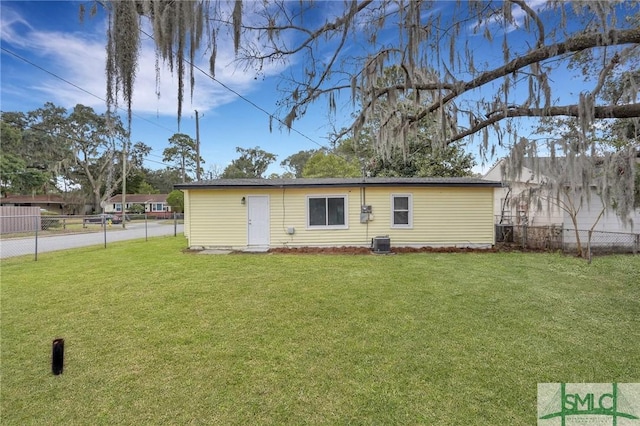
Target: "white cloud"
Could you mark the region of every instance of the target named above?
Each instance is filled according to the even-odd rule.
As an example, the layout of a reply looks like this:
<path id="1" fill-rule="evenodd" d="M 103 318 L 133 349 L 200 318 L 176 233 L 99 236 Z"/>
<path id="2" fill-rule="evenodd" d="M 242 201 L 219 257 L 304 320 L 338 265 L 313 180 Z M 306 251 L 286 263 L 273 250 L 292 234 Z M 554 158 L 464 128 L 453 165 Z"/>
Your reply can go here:
<path id="1" fill-rule="evenodd" d="M 512 5 L 511 12 L 513 22 L 508 24 L 503 30 L 507 33 L 512 32 L 524 26 L 524 21 L 527 15 L 527 14 L 523 9 L 516 5 Z M 495 26 L 501 27 L 504 23 L 502 14 L 496 15 L 487 19 L 483 22 L 476 21 L 468 26 L 469 30 L 481 33 L 480 29 L 486 26 L 490 27 Z M 538 13 L 545 7 L 549 0 L 527 0 L 526 5 L 537 13 Z"/>
<path id="2" fill-rule="evenodd" d="M 67 84 L 52 76 L 34 79 L 32 87 L 24 87 L 25 92 L 37 91 L 56 104 L 69 108 L 79 103 L 101 110 L 104 106 L 104 101 L 106 89 L 105 64 L 105 22 L 85 22 L 85 27 L 96 28 L 95 32 L 63 32 L 42 30 L 31 24 L 28 16 L 21 16 L 11 9 L 3 6 L 1 33 L 3 44 L 21 52 L 28 52 L 31 61 L 72 84 Z M 136 114 L 142 113 L 175 116 L 177 112 L 177 95 L 178 79 L 161 62 L 160 86 L 156 88 L 155 53 L 152 41 L 143 41 L 134 90 L 133 109 Z M 190 99 L 189 79 L 188 70 L 185 78 L 183 111 L 195 109 L 202 111 L 211 110 L 237 100 L 237 96 L 199 71 L 195 70 L 196 87 L 193 100 Z M 218 54 L 216 62 L 216 79 L 241 94 L 247 95 L 261 83 L 253 74 L 236 70 L 233 64 L 233 43 L 222 40 L 218 42 Z M 262 75 L 269 77 L 283 72 L 283 65 L 262 68 Z M 199 54 L 197 66 L 208 73 L 208 57 Z M 159 88 L 160 98 L 155 94 Z"/>
<path id="3" fill-rule="evenodd" d="M 23 26 L 30 30 L 34 30 L 25 19 L 13 10 L 5 6 L 2 8 L 2 12 L 0 15 L 0 36 L 3 42 L 15 45 L 23 45 L 29 41 L 21 37 L 20 37 L 17 31 L 19 27 Z"/>

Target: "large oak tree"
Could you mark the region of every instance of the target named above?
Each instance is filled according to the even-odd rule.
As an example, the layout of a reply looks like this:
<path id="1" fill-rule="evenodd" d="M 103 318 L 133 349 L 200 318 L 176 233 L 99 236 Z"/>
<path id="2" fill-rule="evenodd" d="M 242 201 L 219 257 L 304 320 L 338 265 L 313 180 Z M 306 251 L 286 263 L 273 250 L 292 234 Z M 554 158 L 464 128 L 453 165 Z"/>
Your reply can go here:
<path id="1" fill-rule="evenodd" d="M 280 110 L 271 117 L 290 127 L 315 103 L 323 100 L 335 114 L 346 115 L 341 99 L 353 102 L 354 119 L 345 131 L 356 137 L 372 118 L 380 121 L 376 146 L 381 153 L 389 152 L 419 130 L 419 123 L 426 118 L 436 121 L 438 132 L 436 140 L 443 146 L 461 140 L 466 144 L 479 143 L 481 158 L 522 143 L 524 134 L 518 122 L 524 118 L 561 116 L 576 117 L 584 130 L 599 121 L 615 118 L 633 119 L 637 129 L 640 110 L 635 82 L 625 87 L 623 96 L 610 100 L 602 96 L 602 89 L 625 71 L 640 68 L 640 6 L 638 1 L 549 1 L 537 7 L 524 0 L 440 2 L 409 0 L 348 0 L 341 3 L 270 1 L 260 2 L 203 0 L 186 2 L 160 0 L 102 1 L 109 13 L 107 53 L 108 99 L 113 102 L 120 92 L 131 109 L 135 74 L 140 49 L 141 15 L 150 21 L 159 57 L 164 59 L 178 75 L 179 87 L 178 117 L 182 110 L 185 81 L 189 81 L 193 92 L 195 54 L 202 47 L 210 54 L 210 75 L 215 76 L 218 47 L 230 33 L 240 66 L 258 72 L 270 63 L 303 64 L 282 77 Z M 389 85 L 379 84 L 386 68 L 393 65 L 404 71 L 401 79 Z M 572 78 L 584 79 L 584 89 L 571 95 L 562 89 Z M 638 147 L 631 144 L 628 149 L 616 152 L 616 156 L 632 158 Z M 562 153 L 571 165 L 573 156 L 584 152 L 570 150 Z M 589 152 L 588 131 L 579 136 Z M 531 150 L 518 149 L 511 157 L 517 159 Z M 414 108 L 402 108 L 406 99 L 414 99 Z M 376 105 L 382 100 L 386 106 L 381 115 Z M 624 185 L 625 179 L 609 184 Z"/>
<path id="2" fill-rule="evenodd" d="M 16 112 L 2 112 L 2 118 L 2 171 L 12 171 L 11 189 L 24 193 L 56 193 L 69 194 L 72 188 L 81 187 L 95 210 L 121 186 L 123 179 L 123 161 L 127 161 L 126 174 L 131 174 L 133 170 L 141 168 L 143 159 L 151 149 L 142 142 L 132 144 L 120 118 L 111 114 L 98 114 L 90 107 L 78 104 L 70 111 L 47 102 L 43 107 L 26 113 Z M 25 170 L 15 170 L 17 166 L 22 166 Z"/>

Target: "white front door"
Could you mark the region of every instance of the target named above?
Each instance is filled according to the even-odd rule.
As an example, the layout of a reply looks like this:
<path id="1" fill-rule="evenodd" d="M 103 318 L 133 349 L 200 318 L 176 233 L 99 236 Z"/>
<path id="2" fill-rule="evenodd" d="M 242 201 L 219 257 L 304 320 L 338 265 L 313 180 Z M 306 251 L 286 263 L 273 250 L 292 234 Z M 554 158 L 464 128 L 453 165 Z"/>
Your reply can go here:
<path id="1" fill-rule="evenodd" d="M 248 216 L 248 246 L 263 246 L 268 247 L 270 242 L 269 209 L 269 196 L 247 196 Z"/>

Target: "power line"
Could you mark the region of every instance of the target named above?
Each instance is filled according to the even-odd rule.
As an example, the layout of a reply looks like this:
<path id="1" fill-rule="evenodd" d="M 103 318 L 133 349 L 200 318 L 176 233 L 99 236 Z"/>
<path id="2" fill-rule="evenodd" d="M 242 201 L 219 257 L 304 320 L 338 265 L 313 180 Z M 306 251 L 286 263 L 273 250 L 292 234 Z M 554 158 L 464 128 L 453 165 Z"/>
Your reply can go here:
<path id="1" fill-rule="evenodd" d="M 270 119 L 274 119 L 281 124 L 286 126 L 283 120 L 272 114 L 260 106 L 205 71 L 200 67 L 192 63 L 186 59 L 183 60 L 188 64 L 191 65 L 205 76 L 217 83 L 225 89 L 267 115 Z M 106 103 L 107 101 L 103 98 L 66 79 L 10 50 L 4 47 L 0 47 L 3 51 L 42 71 L 99 100 Z M 329 148 L 321 144 L 305 134 L 293 127 L 287 127 L 292 131 L 298 134 L 321 148 L 327 149 Z M 135 117 L 146 122 L 175 134 L 177 131 L 173 130 L 140 116 L 136 114 L 131 114 Z M 152 40 L 156 40 L 149 34 L 141 29 L 141 32 Z M 117 105 L 117 109 L 123 112 L 129 112 L 123 108 Z"/>
<path id="2" fill-rule="evenodd" d="M 230 92 L 266 115 L 271 119 L 275 120 L 297 134 L 323 149 L 330 150 L 330 148 L 318 142 L 312 138 L 291 126 L 287 126 L 282 120 L 224 83 L 217 79 L 197 65 L 192 63 L 184 58 L 184 62 L 192 66 L 206 77 L 217 83 L 226 90 Z M 42 71 L 99 100 L 106 103 L 105 99 L 64 78 L 49 70 L 4 47 L 0 47 L 3 51 Z M 173 133 L 178 133 L 174 129 L 170 129 L 157 123 L 140 116 L 137 114 L 132 114 L 132 116 L 149 123 L 157 127 Z M 140 32 L 155 41 L 153 36 L 140 28 Z M 129 112 L 119 106 L 115 107 L 122 112 Z M 333 153 L 336 155 L 347 159 L 339 153 Z M 148 160 L 160 164 L 165 164 L 156 161 Z"/>
<path id="3" fill-rule="evenodd" d="M 4 47 L 0 47 L 3 51 L 42 71 L 91 96 L 106 103 L 105 99 L 64 78 L 10 50 Z M 141 120 L 151 124 L 161 129 L 166 130 L 174 134 L 178 132 L 174 130 L 147 119 L 136 114 L 131 114 Z M 47 130 L 29 126 L 30 129 L 47 133 Z M 146 154 L 160 158 L 164 158 L 162 156 L 150 153 Z M 126 112 L 125 108 L 119 107 L 116 108 L 122 112 Z M 155 161 L 155 163 L 166 165 L 168 164 Z M 55 135 L 48 133 L 50 137 Z M 79 140 L 75 140 L 76 142 L 80 142 Z M 151 149 L 155 149 L 152 146 Z"/>
<path id="4" fill-rule="evenodd" d="M 164 158 L 163 156 L 155 154 L 150 153 L 146 155 L 151 156 L 158 158 Z"/>
<path id="5" fill-rule="evenodd" d="M 143 162 L 147 162 L 159 164 L 163 165 L 167 167 L 171 167 L 173 165 L 165 163 L 158 161 L 145 158 L 144 157 Z"/>
<path id="6" fill-rule="evenodd" d="M 238 97 L 266 115 L 271 119 L 273 119 L 285 126 L 289 129 L 323 149 L 329 149 L 329 148 L 321 144 L 305 134 L 291 126 L 287 126 L 285 122 L 278 117 L 272 114 L 246 97 L 225 84 L 195 64 L 186 59 L 183 59 L 184 62 L 190 65 L 204 75 Z M 148 37 L 155 42 L 155 38 L 140 28 L 140 32 Z"/>
<path id="7" fill-rule="evenodd" d="M 60 76 L 12 51 L 4 47 L 0 47 L 1 50 L 11 55 L 36 68 L 58 79 L 83 92 L 99 100 L 106 103 L 107 101 L 103 98 Z M 136 114 L 131 114 L 141 120 L 151 124 L 159 128 L 166 130 L 174 134 L 178 132 L 177 131 L 164 126 L 140 116 Z M 126 114 L 127 110 L 119 106 L 115 107 Z"/>

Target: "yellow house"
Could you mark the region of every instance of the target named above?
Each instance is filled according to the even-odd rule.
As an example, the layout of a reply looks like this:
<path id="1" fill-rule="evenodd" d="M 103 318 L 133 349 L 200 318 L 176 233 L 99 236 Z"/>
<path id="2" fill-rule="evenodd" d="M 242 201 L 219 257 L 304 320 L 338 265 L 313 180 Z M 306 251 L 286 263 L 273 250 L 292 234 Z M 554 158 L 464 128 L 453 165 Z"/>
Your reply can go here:
<path id="1" fill-rule="evenodd" d="M 222 179 L 174 185 L 184 192 L 184 232 L 190 248 L 204 248 L 260 251 L 280 247 L 311 247 L 370 246 L 376 237 L 387 237 L 392 247 L 465 247 L 490 248 L 494 243 L 494 188 L 500 187 L 500 183 L 474 178 L 325 178 L 321 179 Z"/>

